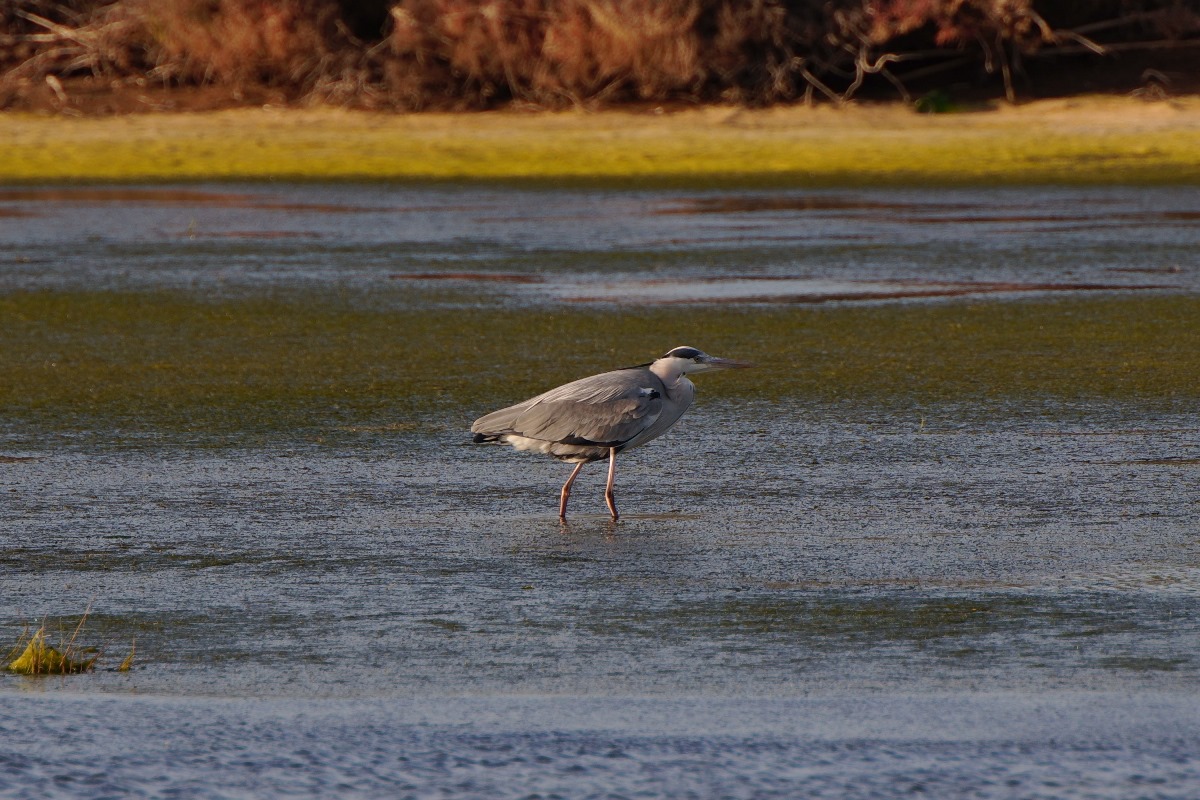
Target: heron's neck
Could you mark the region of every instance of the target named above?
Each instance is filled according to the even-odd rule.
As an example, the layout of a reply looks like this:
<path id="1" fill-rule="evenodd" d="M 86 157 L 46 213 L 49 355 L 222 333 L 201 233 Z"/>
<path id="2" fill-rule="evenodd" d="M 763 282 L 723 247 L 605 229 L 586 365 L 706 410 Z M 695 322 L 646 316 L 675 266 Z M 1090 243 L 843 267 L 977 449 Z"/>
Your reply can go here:
<path id="1" fill-rule="evenodd" d="M 679 388 L 692 386 L 691 382 L 677 364 L 671 359 L 659 359 L 652 363 L 649 368 L 663 383 L 669 394 L 674 395 Z"/>
<path id="2" fill-rule="evenodd" d="M 673 359 L 657 359 L 649 365 L 649 370 L 661 379 L 664 383 L 669 385 L 678 381 L 684 374 L 677 364 L 673 363 Z"/>

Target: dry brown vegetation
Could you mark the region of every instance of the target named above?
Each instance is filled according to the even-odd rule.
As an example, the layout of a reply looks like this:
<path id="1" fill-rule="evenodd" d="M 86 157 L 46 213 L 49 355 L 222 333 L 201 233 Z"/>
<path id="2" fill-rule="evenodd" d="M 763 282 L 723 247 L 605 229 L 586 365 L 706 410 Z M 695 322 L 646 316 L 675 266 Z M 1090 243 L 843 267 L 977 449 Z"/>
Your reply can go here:
<path id="1" fill-rule="evenodd" d="M 732 102 L 752 105 L 823 98 L 837 103 L 863 93 L 905 98 L 947 87 L 1015 96 L 1043 84 L 1051 91 L 1072 91 L 1070 84 L 1120 61 L 1124 90 L 1191 91 L 1200 48 L 1200 11 L 1192 0 L 788 0 L 17 0 L 0 5 L 0 106 L 19 106 L 41 92 L 66 109 L 80 80 L 110 90 L 215 87 L 230 104 L 269 96 L 285 102 L 313 101 L 369 108 L 486 108 L 515 103 L 549 107 L 627 102 Z"/>

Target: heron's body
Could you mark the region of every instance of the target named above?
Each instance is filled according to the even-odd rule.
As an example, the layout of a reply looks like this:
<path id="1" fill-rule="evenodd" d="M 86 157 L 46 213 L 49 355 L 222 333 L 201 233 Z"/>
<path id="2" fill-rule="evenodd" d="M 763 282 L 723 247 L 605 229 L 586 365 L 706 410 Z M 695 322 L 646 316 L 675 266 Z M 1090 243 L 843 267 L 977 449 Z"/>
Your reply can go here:
<path id="1" fill-rule="evenodd" d="M 611 371 L 574 381 L 517 404 L 481 417 L 473 425 L 474 441 L 506 443 L 518 450 L 537 451 L 577 465 L 561 491 L 560 517 L 564 519 L 571 485 L 584 463 L 609 458 L 610 466 L 606 498 L 614 520 L 618 517 L 612 491 L 616 454 L 653 440 L 674 425 L 692 403 L 696 387 L 686 376 L 690 372 L 747 365 L 712 357 L 690 347 L 679 347 L 649 364 Z"/>

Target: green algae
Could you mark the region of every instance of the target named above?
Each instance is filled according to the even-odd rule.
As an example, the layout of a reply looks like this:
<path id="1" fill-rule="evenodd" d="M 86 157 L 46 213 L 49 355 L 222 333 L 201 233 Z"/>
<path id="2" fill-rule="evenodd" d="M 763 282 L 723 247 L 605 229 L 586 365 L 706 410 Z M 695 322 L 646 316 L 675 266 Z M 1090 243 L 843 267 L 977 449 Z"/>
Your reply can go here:
<path id="1" fill-rule="evenodd" d="M 16 292 L 0 298 L 0 403 L 9 435 L 20 439 L 55 433 L 89 433 L 115 442 L 147 435 L 179 437 L 194 442 L 253 444 L 282 436 L 317 442 L 327 437 L 408 436 L 415 430 L 457 430 L 479 413 L 583 375 L 649 359 L 682 342 L 759 364 L 755 371 L 703 377 L 704 396 L 780 404 L 835 405 L 850 414 L 940 404 L 977 408 L 977 413 L 1019 413 L 1044 403 L 1129 403 L 1169 410 L 1200 406 L 1200 296 L 1172 294 L 1119 294 L 1069 298 L 846 306 L 714 307 L 635 309 L 440 307 L 300 291 L 267 297 L 206 299 L 182 292 Z"/>
<path id="2" fill-rule="evenodd" d="M 744 642 L 773 641 L 795 647 L 798 662 L 829 649 L 834 641 L 855 649 L 880 648 L 900 652 L 926 651 L 947 666 L 999 657 L 1009 658 L 1039 637 L 1068 637 L 1081 627 L 1095 631 L 1096 641 L 1088 646 L 1109 654 L 1097 666 L 1123 670 L 1168 670 L 1187 665 L 1187 661 L 1139 655 L 1130 646 L 1130 639 L 1153 634 L 1153 627 L 1136 621 L 1141 610 L 1137 601 L 1118 601 L 1087 594 L 1071 598 L 1054 595 L 990 592 L 932 597 L 921 591 L 897 593 L 819 591 L 795 593 L 786 592 L 677 603 L 654 619 L 638 614 L 611 617 L 588 624 L 589 631 L 608 636 L 645 636 L 697 638 L 723 642 L 729 650 Z M 1112 625 L 1114 604 L 1128 617 Z M 1063 649 L 1061 656 L 1087 652 L 1083 648 Z M 664 619 L 670 632 L 659 630 Z"/>
<path id="3" fill-rule="evenodd" d="M 1170 672 L 1190 664 L 1191 656 L 1181 656 L 1169 658 L 1129 655 L 1113 656 L 1100 659 L 1101 666 L 1108 669 L 1126 670 L 1132 672 L 1157 672 L 1161 671 Z"/>
<path id="4" fill-rule="evenodd" d="M 1040 607 L 1030 598 L 995 596 L 968 598 L 904 598 L 900 597 L 866 598 L 817 596 L 805 598 L 790 598 L 785 596 L 762 600 L 731 600 L 712 608 L 683 607 L 676 610 L 679 625 L 686 627 L 711 615 L 719 620 L 719 626 L 726 631 L 759 636 L 835 636 L 869 640 L 924 641 L 1005 633 L 1043 623 L 1057 614 L 1060 609 Z M 1089 619 L 1093 616 L 1073 609 L 1066 614 L 1072 619 L 1053 619 L 1056 624 L 1077 622 L 1072 618 Z"/>

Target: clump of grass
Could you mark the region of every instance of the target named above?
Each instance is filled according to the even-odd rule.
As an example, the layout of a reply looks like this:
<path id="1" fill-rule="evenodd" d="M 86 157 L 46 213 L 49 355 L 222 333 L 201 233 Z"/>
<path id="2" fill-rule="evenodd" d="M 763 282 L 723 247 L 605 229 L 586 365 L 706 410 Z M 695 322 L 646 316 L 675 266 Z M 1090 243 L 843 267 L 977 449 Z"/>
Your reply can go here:
<path id="1" fill-rule="evenodd" d="M 134 639 L 131 644 L 130 652 L 117 668 L 117 671 L 122 672 L 127 672 L 131 670 L 133 665 L 136 652 L 136 639 Z"/>
<path id="2" fill-rule="evenodd" d="M 84 649 L 76 647 L 75 640 L 83 624 L 82 619 L 74 632 L 61 650 L 50 645 L 46 642 L 45 625 L 40 626 L 28 636 L 23 636 L 16 649 L 24 648 L 19 656 L 10 662 L 7 667 L 9 671 L 25 675 L 76 674 L 92 670 L 100 653 L 92 647 Z"/>
<path id="3" fill-rule="evenodd" d="M 44 623 L 31 632 L 26 630 L 8 656 L 7 670 L 14 673 L 33 676 L 40 675 L 61 675 L 78 674 L 92 671 L 102 654 L 99 648 L 78 646 L 76 642 L 90 613 L 90 607 L 84 613 L 69 636 L 57 648 L 48 643 Z M 136 649 L 136 641 L 132 646 L 129 654 L 116 670 L 122 672 L 129 671 L 132 667 Z"/>

